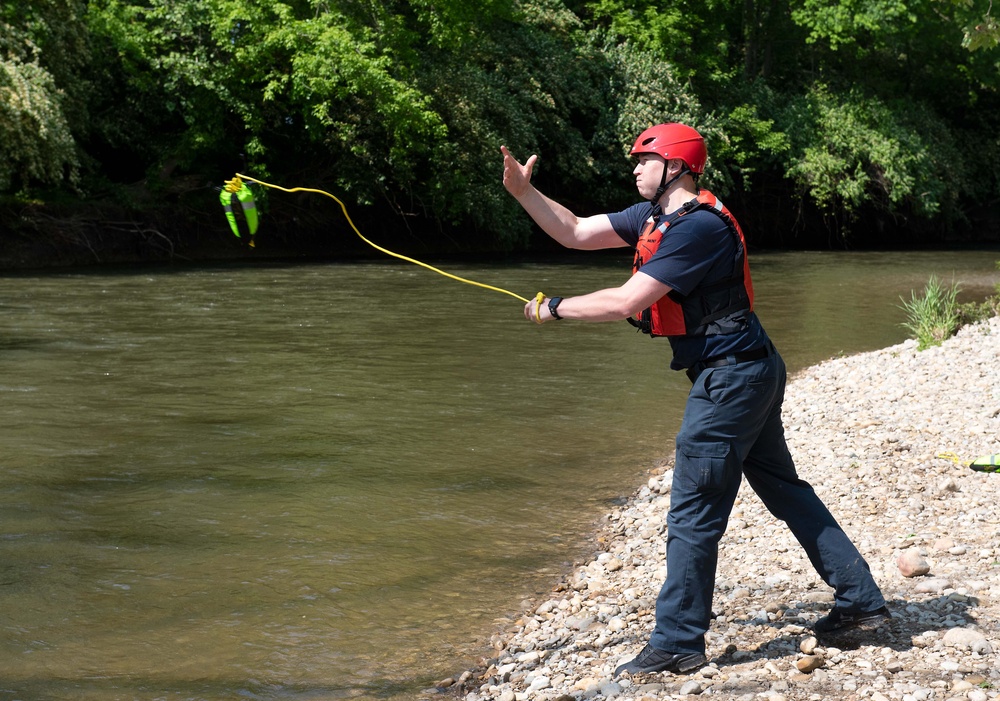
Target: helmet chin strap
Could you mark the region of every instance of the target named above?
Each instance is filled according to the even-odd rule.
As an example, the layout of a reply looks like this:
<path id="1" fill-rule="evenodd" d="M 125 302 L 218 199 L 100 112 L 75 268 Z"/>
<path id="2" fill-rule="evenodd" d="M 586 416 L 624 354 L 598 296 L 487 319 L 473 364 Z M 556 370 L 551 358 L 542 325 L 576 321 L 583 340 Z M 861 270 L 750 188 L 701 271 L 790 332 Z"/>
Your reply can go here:
<path id="1" fill-rule="evenodd" d="M 659 206 L 659 200 L 675 181 L 684 175 L 692 172 L 686 165 L 674 176 L 667 181 L 667 166 L 665 161 L 661 182 L 650 202 L 655 206 Z"/>

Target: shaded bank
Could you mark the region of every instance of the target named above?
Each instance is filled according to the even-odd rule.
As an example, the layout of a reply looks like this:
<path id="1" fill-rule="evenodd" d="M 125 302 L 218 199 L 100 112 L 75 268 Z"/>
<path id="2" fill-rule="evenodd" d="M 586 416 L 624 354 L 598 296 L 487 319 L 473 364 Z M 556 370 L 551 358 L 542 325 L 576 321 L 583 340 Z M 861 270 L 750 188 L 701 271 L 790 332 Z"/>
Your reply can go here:
<path id="1" fill-rule="evenodd" d="M 205 184 L 186 190 L 180 184 L 155 192 L 138 185 L 119 201 L 0 202 L 0 269 L 22 269 L 138 263 L 296 259 L 354 259 L 379 255 L 358 238 L 334 201 L 309 193 L 268 193 L 260 198 L 261 224 L 255 248 L 232 235 L 218 201 L 217 188 Z M 867 217 L 868 229 L 864 238 L 843 239 L 837 232 L 835 220 L 797 202 L 785 188 L 775 187 L 752 193 L 733 194 L 724 198 L 743 223 L 751 249 L 837 250 L 842 249 L 868 250 L 949 247 L 1000 242 L 1000 207 L 988 206 L 969 213 L 968 225 L 961 229 L 945 228 L 927 221 L 887 220 L 882 216 Z M 532 252 L 551 253 L 565 251 L 536 230 L 523 249 L 513 250 L 467 224 L 457 223 L 447 230 L 416 213 L 404 214 L 390 206 L 360 206 L 346 202 L 349 214 L 361 232 L 378 244 L 403 254 L 419 257 L 489 255 Z M 587 203 L 573 203 L 579 212 L 588 214 Z"/>

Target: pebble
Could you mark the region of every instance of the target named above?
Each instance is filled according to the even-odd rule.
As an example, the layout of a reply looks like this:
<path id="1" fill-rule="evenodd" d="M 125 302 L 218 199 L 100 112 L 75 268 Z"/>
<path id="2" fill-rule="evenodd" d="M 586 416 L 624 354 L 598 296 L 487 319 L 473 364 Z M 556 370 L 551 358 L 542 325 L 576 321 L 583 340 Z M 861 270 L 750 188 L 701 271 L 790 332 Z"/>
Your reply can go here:
<path id="1" fill-rule="evenodd" d="M 907 550 L 898 557 L 897 561 L 897 565 L 902 576 L 909 578 L 921 576 L 927 574 L 930 570 L 930 564 L 919 551 Z"/>
<path id="2" fill-rule="evenodd" d="M 526 605 L 519 621 L 492 636 L 482 667 L 452 676 L 447 693 L 471 701 L 660 700 L 698 696 L 729 701 L 863 701 L 1000 701 L 1000 497 L 1000 474 L 975 473 L 966 466 L 978 456 L 1000 452 L 1000 317 L 963 328 L 940 346 L 918 352 L 912 340 L 885 349 L 826 361 L 790 378 L 783 413 L 789 445 L 801 477 L 811 483 L 866 558 L 894 617 L 881 631 L 833 647 L 811 635 L 811 624 L 833 606 L 833 597 L 787 529 L 769 514 L 746 484 L 742 487 L 720 547 L 713 622 L 706 636 L 708 664 L 690 675 L 655 674 L 611 680 L 615 665 L 634 656 L 648 640 L 664 571 L 663 550 L 672 471 L 669 461 L 653 469 L 629 500 L 606 515 L 591 560 L 566 573 L 550 595 Z"/>
<path id="3" fill-rule="evenodd" d="M 928 578 L 915 584 L 913 591 L 916 593 L 941 593 L 950 586 L 949 580 L 942 578 Z"/>
<path id="4" fill-rule="evenodd" d="M 962 647 L 971 648 L 973 644 L 986 640 L 986 636 L 982 633 L 976 630 L 969 628 L 953 628 L 946 632 L 942 639 L 945 645 L 957 647 Z"/>
<path id="5" fill-rule="evenodd" d="M 814 655 L 809 655 L 800 659 L 795 663 L 798 670 L 804 673 L 809 673 L 823 666 L 824 660 L 822 656 Z"/>
<path id="6" fill-rule="evenodd" d="M 700 681 L 696 680 L 691 680 L 684 683 L 680 688 L 678 693 L 682 695 L 694 695 L 701 694 L 704 689 Z"/>

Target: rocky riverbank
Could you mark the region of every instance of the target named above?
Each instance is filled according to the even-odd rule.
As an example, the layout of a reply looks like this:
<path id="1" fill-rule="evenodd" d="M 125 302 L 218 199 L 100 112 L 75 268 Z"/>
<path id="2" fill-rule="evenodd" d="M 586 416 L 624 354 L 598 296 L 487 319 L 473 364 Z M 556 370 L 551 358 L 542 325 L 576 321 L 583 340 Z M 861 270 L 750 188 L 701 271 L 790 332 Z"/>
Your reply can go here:
<path id="1" fill-rule="evenodd" d="M 622 701 L 687 698 L 787 701 L 1000 700 L 1000 474 L 973 472 L 966 464 L 981 455 L 1000 452 L 1000 317 L 965 328 L 942 346 L 918 352 L 915 340 L 857 356 L 833 359 L 800 373 L 789 383 L 784 413 L 788 439 L 801 476 L 811 483 L 868 560 L 892 610 L 892 623 L 872 634 L 832 644 L 814 639 L 809 626 L 829 609 L 834 599 L 784 525 L 775 521 L 745 483 L 721 545 L 714 609 L 717 615 L 707 635 L 709 664 L 688 677 L 663 674 L 611 679 L 613 669 L 643 648 L 653 624 L 653 605 L 664 575 L 664 539 L 671 478 L 670 464 L 652 476 L 627 504 L 607 516 L 598 540 L 603 552 L 571 573 L 546 600 L 527 602 L 522 616 L 493 637 L 495 657 L 441 686 L 466 701 L 563 701 L 618 698 Z"/>

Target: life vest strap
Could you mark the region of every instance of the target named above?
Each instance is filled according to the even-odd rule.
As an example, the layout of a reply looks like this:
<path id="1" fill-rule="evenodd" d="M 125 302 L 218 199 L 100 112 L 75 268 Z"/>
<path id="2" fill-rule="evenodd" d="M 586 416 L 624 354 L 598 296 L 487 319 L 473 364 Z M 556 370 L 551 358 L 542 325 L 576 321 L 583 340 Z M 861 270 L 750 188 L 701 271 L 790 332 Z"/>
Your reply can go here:
<path id="1" fill-rule="evenodd" d="M 698 198 L 690 200 L 659 222 L 655 218 L 661 215 L 655 208 L 649 223 L 637 242 L 632 274 L 639 270 L 658 249 L 671 226 L 684 216 L 699 209 L 706 209 L 720 218 L 733 238 L 737 246 L 732 275 L 724 280 L 696 288 L 691 294 L 684 296 L 674 290 L 667 295 L 668 303 L 665 299 L 642 311 L 637 318 L 628 317 L 629 324 L 652 337 L 663 335 L 674 335 L 662 327 L 657 329 L 654 320 L 654 306 L 658 313 L 657 319 L 663 320 L 663 304 L 673 304 L 680 308 L 684 329 L 676 335 L 702 335 L 729 332 L 721 329 L 729 327 L 724 323 L 718 329 L 709 331 L 706 327 L 732 316 L 734 324 L 738 322 L 737 313 L 752 310 L 752 293 L 747 275 L 747 255 L 744 237 L 737 223 L 714 195 L 705 191 Z M 734 288 L 742 288 L 738 294 L 726 294 L 720 298 L 718 294 Z M 717 305 L 706 313 L 698 313 L 699 305 L 703 310 L 706 305 Z M 698 302 L 705 297 L 711 297 L 705 302 Z"/>

